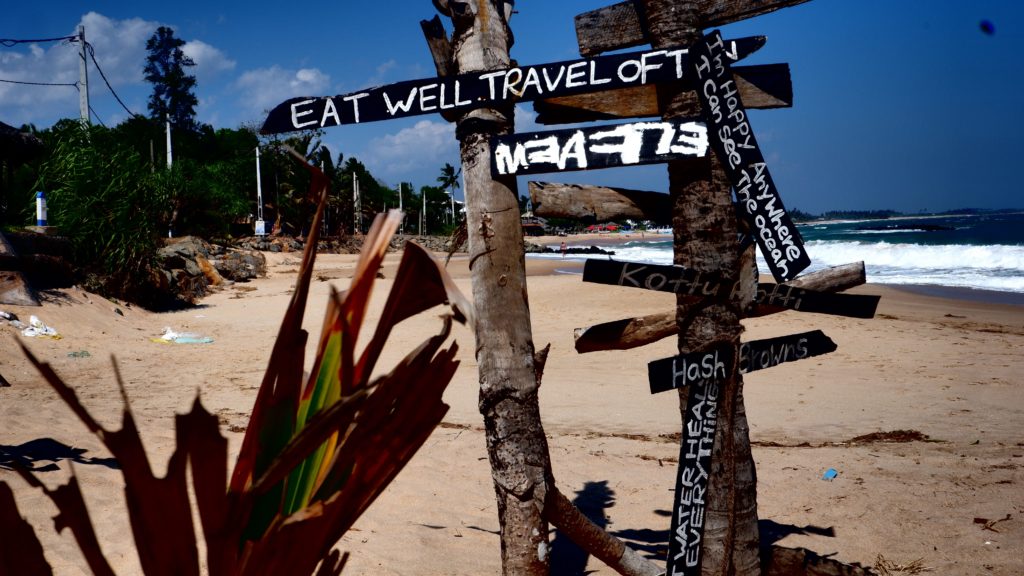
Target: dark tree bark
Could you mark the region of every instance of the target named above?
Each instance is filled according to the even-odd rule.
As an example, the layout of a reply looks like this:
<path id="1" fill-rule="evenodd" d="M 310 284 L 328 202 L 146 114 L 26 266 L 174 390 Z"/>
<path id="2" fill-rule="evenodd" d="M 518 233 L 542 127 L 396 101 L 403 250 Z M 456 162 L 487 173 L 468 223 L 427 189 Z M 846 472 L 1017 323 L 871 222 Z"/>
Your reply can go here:
<path id="1" fill-rule="evenodd" d="M 509 134 L 513 128 L 513 107 L 485 108 L 469 112 L 458 120 L 457 130 L 466 185 L 467 221 L 472 288 L 476 312 L 476 356 L 479 364 L 480 392 L 479 406 L 485 422 L 486 440 L 495 488 L 500 525 L 503 572 L 508 575 L 545 575 L 549 571 L 548 526 L 542 515 L 549 486 L 553 486 L 548 449 L 540 417 L 538 402 L 539 375 L 535 369 L 534 348 L 528 303 L 516 178 L 491 178 L 489 140 L 496 135 Z M 509 49 L 513 38 L 507 23 L 512 6 L 499 0 L 435 1 L 435 5 L 452 19 L 455 28 L 452 42 L 456 74 L 510 68 Z"/>
<path id="2" fill-rule="evenodd" d="M 718 418 L 705 511 L 702 574 L 726 576 L 759 574 L 755 470 L 751 454 L 742 393 L 742 380 L 735 361 L 719 390 Z M 727 178 L 713 154 L 705 158 L 671 162 L 668 167 L 670 193 L 673 199 L 674 263 L 702 272 L 719 273 L 730 282 L 739 279 L 742 267 L 752 262 L 752 247 L 742 256 L 736 248 L 737 223 Z M 742 329 L 739 321 L 743 310 L 753 302 L 754 285 L 731 301 L 693 308 L 680 298 L 677 314 L 680 353 L 702 350 L 712 345 L 730 345 L 737 359 Z M 693 0 L 643 0 L 648 37 L 655 49 L 694 43 L 700 36 L 702 2 Z M 700 111 L 693 92 L 684 92 L 680 86 L 659 86 L 659 103 L 665 119 L 692 116 Z M 680 390 L 680 410 L 685 418 L 686 390 Z"/>

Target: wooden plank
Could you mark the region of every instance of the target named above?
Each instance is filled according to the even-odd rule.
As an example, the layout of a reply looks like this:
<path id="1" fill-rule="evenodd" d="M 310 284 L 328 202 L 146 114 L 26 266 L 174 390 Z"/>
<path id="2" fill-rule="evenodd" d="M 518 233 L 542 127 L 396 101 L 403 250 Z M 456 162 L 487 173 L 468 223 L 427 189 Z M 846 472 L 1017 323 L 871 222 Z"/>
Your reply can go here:
<path id="1" fill-rule="evenodd" d="M 702 122 L 683 120 L 679 121 L 654 121 L 589 127 L 574 129 L 512 134 L 496 137 L 491 140 L 492 160 L 492 173 L 496 176 L 547 173 L 659 163 L 685 157 L 706 156 L 708 139 L 706 127 Z"/>
<path id="2" fill-rule="evenodd" d="M 668 559 L 677 563 L 668 573 L 674 576 L 698 576 L 702 547 L 708 487 L 710 477 L 714 440 L 718 422 L 719 382 L 709 379 L 701 379 L 691 384 L 688 388 L 686 409 L 683 415 L 681 440 L 669 538 Z"/>
<path id="3" fill-rule="evenodd" d="M 746 342 L 740 345 L 739 373 L 747 373 L 776 366 L 782 364 L 831 353 L 837 349 L 837 345 L 820 330 Z M 732 360 L 731 351 L 727 346 L 714 350 L 675 356 L 654 361 L 648 364 L 649 387 L 652 394 L 688 386 L 703 379 L 720 379 L 719 371 L 725 375 L 725 367 Z"/>
<path id="4" fill-rule="evenodd" d="M 742 374 L 776 366 L 783 363 L 795 361 L 826 354 L 833 352 L 837 349 L 837 344 L 819 330 L 767 339 L 763 339 L 742 343 L 740 350 L 740 356 L 739 369 Z"/>
<path id="5" fill-rule="evenodd" d="M 628 0 L 575 16 L 575 24 L 580 54 L 584 56 L 592 56 L 609 51 L 633 47 L 649 43 L 642 18 L 633 2 Z M 803 3 L 809 0 L 702 0 L 698 2 L 697 13 L 701 15 L 702 28 L 711 28 L 754 17 Z"/>
<path id="6" fill-rule="evenodd" d="M 656 86 L 641 86 L 595 93 L 555 97 L 536 100 L 533 105 L 539 124 L 548 125 L 661 116 L 658 104 Z M 789 64 L 770 64 L 764 65 L 735 67 L 733 71 L 740 98 L 746 108 L 759 109 L 788 108 L 792 106 L 793 94 Z"/>
<path id="7" fill-rule="evenodd" d="M 702 115 L 711 133 L 710 141 L 735 191 L 741 210 L 774 278 L 779 282 L 793 279 L 811 263 L 799 231 L 785 210 L 762 154 L 742 103 L 737 96 L 737 89 L 725 51 L 726 44 L 716 30 L 695 44 L 692 50 L 692 64 L 698 83 L 697 93 L 702 105 Z"/>
<path id="8" fill-rule="evenodd" d="M 453 52 L 450 41 L 439 16 L 435 15 L 432 20 L 421 20 L 420 24 L 438 76 L 447 77 L 456 73 L 453 59 Z M 453 110 L 446 110 L 439 113 L 446 121 L 455 122 L 460 114 Z"/>
<path id="9" fill-rule="evenodd" d="M 712 350 L 690 353 L 654 361 L 648 364 L 648 377 L 650 388 L 652 394 L 691 385 L 704 380 L 719 382 L 727 377 L 728 372 L 727 368 L 732 362 L 732 347 L 723 346 Z"/>
<path id="10" fill-rule="evenodd" d="M 586 223 L 604 222 L 625 219 L 649 220 L 660 223 L 669 223 L 671 219 L 671 205 L 668 193 L 663 193 L 599 186 L 540 182 L 530 181 L 528 187 L 535 215 L 542 217 L 574 218 Z"/>
<path id="11" fill-rule="evenodd" d="M 692 296 L 724 299 L 733 297 L 742 287 L 737 283 L 724 283 L 715 275 L 704 274 L 677 266 L 645 264 L 606 260 L 588 259 L 584 264 L 583 281 L 660 291 Z M 862 318 L 873 318 L 880 296 L 868 295 L 834 294 L 805 289 L 786 284 L 758 283 L 755 303 L 764 306 L 780 307 L 790 310 Z"/>
<path id="12" fill-rule="evenodd" d="M 451 75 L 454 71 L 452 46 L 439 16 L 435 15 L 432 20 L 421 20 L 420 24 L 438 75 L 442 77 Z"/>
<path id="13" fill-rule="evenodd" d="M 271 110 L 260 132 L 270 134 L 384 120 L 426 114 L 461 111 L 519 102 L 527 102 L 548 96 L 569 95 L 649 84 L 680 81 L 693 73 L 688 62 L 688 49 L 681 47 L 619 54 L 545 64 L 405 81 L 342 95 L 318 97 L 298 97 L 287 100 Z M 730 41 L 737 51 L 729 53 L 726 58 L 740 58 L 760 44 L 756 38 Z M 441 52 L 434 58 L 444 58 L 444 47 L 435 25 L 427 23 L 428 41 Z"/>
<path id="14" fill-rule="evenodd" d="M 636 318 L 630 318 L 608 322 L 574 330 L 575 347 L 578 353 L 611 350 L 626 350 L 646 345 L 676 334 L 678 330 L 675 318 L 675 310 L 654 314 Z M 864 284 L 866 280 L 864 262 L 859 262 L 825 269 L 804 275 L 786 284 L 823 292 L 838 292 Z M 785 308 L 769 306 L 756 305 L 749 315 L 751 317 L 762 316 L 782 312 Z M 693 302 L 697 302 L 699 298 L 693 298 Z"/>

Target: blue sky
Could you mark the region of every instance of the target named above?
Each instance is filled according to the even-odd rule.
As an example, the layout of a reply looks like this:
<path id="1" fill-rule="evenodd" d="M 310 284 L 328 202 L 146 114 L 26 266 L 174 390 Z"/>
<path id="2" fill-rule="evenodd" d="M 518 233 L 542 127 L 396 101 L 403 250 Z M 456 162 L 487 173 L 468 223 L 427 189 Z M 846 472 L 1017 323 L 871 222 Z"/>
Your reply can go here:
<path id="1" fill-rule="evenodd" d="M 790 63 L 794 87 L 794 108 L 751 112 L 751 122 L 786 207 L 816 212 L 831 209 L 939 210 L 966 207 L 1024 207 L 1016 170 L 1020 166 L 1024 128 L 1024 3 L 1013 1 L 817 0 L 723 28 L 725 38 L 767 34 L 768 44 L 744 64 Z M 418 22 L 436 14 L 430 1 L 301 3 L 279 2 L 88 2 L 57 0 L 42 6 L 28 2 L 7 2 L 0 20 L 0 38 L 40 38 L 71 35 L 81 23 L 109 80 L 132 112 L 145 114 L 150 87 L 142 78 L 146 40 L 160 24 L 172 27 L 195 59 L 200 120 L 221 128 L 261 123 L 268 108 L 289 97 L 331 95 L 434 74 Z M 459 160 L 453 127 L 438 116 L 421 117 L 328 129 L 324 140 L 333 152 L 360 158 L 386 185 L 411 180 L 416 186 L 433 183 L 442 164 Z M 511 23 L 516 39 L 511 55 L 524 65 L 577 58 L 574 15 L 609 4 L 611 0 L 519 1 Z M 78 78 L 76 45 L 50 43 L 0 48 L 0 80 L 73 83 Z M 31 122 L 42 128 L 79 112 L 75 88 L 23 86 L 0 82 L 0 120 L 13 125 Z M 668 181 L 663 165 L 538 176 L 538 180 L 601 184 L 665 191 Z M 108 126 L 122 121 L 127 115 L 91 68 L 91 106 Z M 528 104 L 517 112 L 518 131 L 538 130 Z M 994 34 L 982 33 L 981 20 L 993 22 Z"/>

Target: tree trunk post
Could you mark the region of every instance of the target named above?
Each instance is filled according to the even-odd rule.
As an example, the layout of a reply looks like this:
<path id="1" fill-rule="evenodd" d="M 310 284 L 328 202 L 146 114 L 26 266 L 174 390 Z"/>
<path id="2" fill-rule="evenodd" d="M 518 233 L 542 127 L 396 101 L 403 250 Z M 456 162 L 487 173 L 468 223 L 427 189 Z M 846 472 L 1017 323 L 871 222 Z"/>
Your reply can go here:
<path id="1" fill-rule="evenodd" d="M 471 281 L 476 313 L 476 357 L 479 363 L 480 409 L 484 418 L 487 444 L 496 494 L 500 526 L 503 573 L 507 575 L 547 575 L 549 568 L 548 524 L 542 517 L 547 490 L 553 483 L 547 444 L 540 418 L 538 400 L 539 379 L 536 369 L 527 294 L 522 233 L 517 197 L 517 185 L 514 177 L 492 178 L 490 138 L 513 131 L 513 106 L 499 108 L 482 108 L 467 113 L 456 122 L 465 182 Z M 435 5 L 454 22 L 453 50 L 456 74 L 509 68 L 512 37 L 508 24 L 512 4 L 496 0 L 435 1 Z"/>
<path id="2" fill-rule="evenodd" d="M 695 307 L 680 297 L 677 308 L 680 353 L 700 350 L 713 344 L 732 346 L 736 359 L 719 389 L 718 419 L 705 510 L 702 570 L 704 576 L 750 575 L 759 574 L 756 480 L 742 395 L 742 379 L 738 371 L 741 312 L 753 303 L 754 285 L 745 281 L 744 288 L 734 300 Z M 742 266 L 752 264 L 752 247 L 741 254 L 736 241 L 738 228 L 728 180 L 714 155 L 710 153 L 704 158 L 678 160 L 668 163 L 669 189 L 673 204 L 674 263 L 704 273 L 720 274 L 726 283 L 740 279 Z M 699 7 L 701 3 L 693 0 L 642 0 L 643 18 L 654 49 L 691 45 L 701 37 Z M 664 119 L 697 116 L 700 108 L 694 93 L 685 91 L 681 86 L 659 86 L 658 97 Z M 687 391 L 679 390 L 680 412 L 685 420 Z"/>

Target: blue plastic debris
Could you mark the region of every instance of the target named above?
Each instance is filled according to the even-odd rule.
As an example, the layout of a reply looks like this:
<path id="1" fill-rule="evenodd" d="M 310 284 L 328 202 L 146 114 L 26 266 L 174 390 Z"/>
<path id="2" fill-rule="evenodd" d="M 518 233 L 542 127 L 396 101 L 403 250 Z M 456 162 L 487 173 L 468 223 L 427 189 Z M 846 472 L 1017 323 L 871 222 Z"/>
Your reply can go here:
<path id="1" fill-rule="evenodd" d="M 829 468 L 824 474 L 822 478 L 824 480 L 830 481 L 837 477 L 838 473 L 834 468 Z"/>

